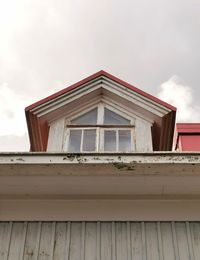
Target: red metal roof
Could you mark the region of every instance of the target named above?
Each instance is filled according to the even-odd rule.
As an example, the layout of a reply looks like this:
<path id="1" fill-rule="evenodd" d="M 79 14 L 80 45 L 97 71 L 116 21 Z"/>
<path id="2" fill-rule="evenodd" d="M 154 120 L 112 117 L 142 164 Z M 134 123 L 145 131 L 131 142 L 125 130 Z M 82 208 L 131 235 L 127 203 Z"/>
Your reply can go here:
<path id="1" fill-rule="evenodd" d="M 176 126 L 177 132 L 180 133 L 200 133 L 200 123 L 177 123 Z"/>
<path id="2" fill-rule="evenodd" d="M 55 98 L 73 89 L 82 85 L 83 84 L 100 76 L 104 76 L 114 81 L 119 84 L 120 84 L 149 99 L 171 110 L 176 111 L 176 108 L 173 106 L 151 95 L 145 92 L 126 82 L 106 72 L 102 70 L 98 72 L 88 77 L 87 77 L 80 81 L 57 92 L 51 95 L 36 102 L 25 108 L 25 112 L 26 111 L 30 110 L 38 106 Z"/>
<path id="3" fill-rule="evenodd" d="M 176 134 L 177 136 L 175 142 L 176 140 L 176 149 L 180 150 L 181 151 L 200 151 L 200 123 L 177 123 L 176 128 Z"/>

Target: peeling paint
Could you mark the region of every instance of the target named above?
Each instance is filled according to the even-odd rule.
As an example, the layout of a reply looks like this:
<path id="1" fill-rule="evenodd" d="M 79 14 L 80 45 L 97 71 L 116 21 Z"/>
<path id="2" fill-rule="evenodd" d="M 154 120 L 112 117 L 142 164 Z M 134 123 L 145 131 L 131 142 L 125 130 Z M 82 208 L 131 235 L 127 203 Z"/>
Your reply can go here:
<path id="1" fill-rule="evenodd" d="M 67 154 L 66 156 L 68 160 L 73 161 L 75 158 L 75 154 Z"/>
<path id="2" fill-rule="evenodd" d="M 93 157 L 93 160 L 102 160 L 98 157 Z"/>
<path id="3" fill-rule="evenodd" d="M 16 161 L 26 161 L 22 158 L 17 158 Z"/>

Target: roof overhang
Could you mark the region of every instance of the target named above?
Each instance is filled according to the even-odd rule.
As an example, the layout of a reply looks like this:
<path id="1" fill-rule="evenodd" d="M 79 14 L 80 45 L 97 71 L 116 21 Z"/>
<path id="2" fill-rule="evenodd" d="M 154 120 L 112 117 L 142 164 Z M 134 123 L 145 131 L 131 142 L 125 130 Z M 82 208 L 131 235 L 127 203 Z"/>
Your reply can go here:
<path id="1" fill-rule="evenodd" d="M 200 198 L 200 153 L 168 153 L 161 153 L 129 154 L 88 154 L 82 155 L 78 154 L 54 153 L 4 153 L 0 155 L 0 198 L 73 198 L 113 198 L 118 197 L 123 198 L 157 198 L 161 199 L 182 197 L 187 196 L 195 196 Z"/>
<path id="2" fill-rule="evenodd" d="M 154 123 L 152 128 L 153 138 L 155 140 L 154 145 L 154 150 L 171 150 L 174 130 L 176 108 L 141 90 L 103 71 L 100 71 L 85 79 L 48 97 L 33 104 L 25 109 L 31 146 L 31 151 L 45 151 L 47 146 L 49 122 L 58 118 L 66 114 L 66 111 L 71 111 L 74 107 L 78 108 L 78 103 L 84 104 L 88 100 L 92 100 L 104 96 L 108 99 L 112 99 L 120 103 L 126 102 L 128 106 L 132 107 L 133 110 L 136 115 L 144 118 Z"/>

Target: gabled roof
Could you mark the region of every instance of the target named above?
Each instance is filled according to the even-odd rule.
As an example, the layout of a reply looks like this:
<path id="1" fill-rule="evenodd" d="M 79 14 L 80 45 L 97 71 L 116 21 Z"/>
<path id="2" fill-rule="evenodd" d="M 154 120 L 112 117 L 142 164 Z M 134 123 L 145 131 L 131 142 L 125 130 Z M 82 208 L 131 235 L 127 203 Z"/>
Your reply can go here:
<path id="1" fill-rule="evenodd" d="M 174 128 L 175 120 L 176 108 L 165 102 L 141 90 L 118 78 L 102 70 L 82 80 L 47 97 L 25 108 L 27 122 L 31 146 L 30 151 L 45 151 L 47 146 L 48 134 L 49 115 L 53 115 L 55 111 L 63 112 L 60 107 L 64 107 L 66 99 L 70 97 L 71 94 L 76 95 L 76 91 L 80 89 L 83 92 L 89 89 L 91 90 L 95 86 L 102 83 L 109 84 L 111 83 L 117 86 L 117 88 L 125 88 L 129 93 L 133 93 L 137 101 L 137 105 L 141 103 L 145 103 L 145 110 L 149 106 L 157 115 L 155 116 L 160 117 L 161 122 L 157 122 L 153 128 L 154 129 L 152 134 L 155 141 L 154 150 L 171 150 Z M 59 103 L 59 109 L 57 108 Z"/>
<path id="2" fill-rule="evenodd" d="M 88 77 L 87 77 L 80 81 L 57 92 L 51 95 L 36 102 L 25 108 L 25 111 L 28 111 L 51 100 L 55 99 L 55 98 L 68 92 L 100 76 L 104 76 L 111 79 L 112 80 L 125 87 L 153 101 L 172 110 L 172 111 L 176 111 L 176 108 L 173 106 L 157 98 L 152 95 L 147 93 L 124 81 L 108 73 L 103 70 L 98 71 L 100 72 L 95 73 Z"/>

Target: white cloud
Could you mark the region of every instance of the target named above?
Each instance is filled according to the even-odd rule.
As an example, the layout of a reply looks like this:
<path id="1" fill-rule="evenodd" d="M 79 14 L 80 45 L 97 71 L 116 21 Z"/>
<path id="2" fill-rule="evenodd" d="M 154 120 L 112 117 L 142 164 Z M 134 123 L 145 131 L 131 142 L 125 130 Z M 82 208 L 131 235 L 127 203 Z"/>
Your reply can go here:
<path id="1" fill-rule="evenodd" d="M 21 95 L 19 94 L 9 87 L 7 83 L 4 83 L 0 85 L 0 100 L 1 104 L 0 109 L 0 120 L 1 124 L 0 129 L 0 136 L 11 135 L 21 136 L 25 134 L 27 131 L 25 116 L 24 109 L 27 105 L 29 105 L 35 101 L 35 98 L 29 97 L 25 95 Z"/>
<path id="2" fill-rule="evenodd" d="M 158 98 L 159 98 L 176 107 L 177 107 L 177 121 L 180 122 L 200 122 L 200 106 L 194 105 L 194 98 L 192 88 L 186 85 L 179 77 L 175 75 L 165 82 L 160 85 L 159 89 Z"/>
<path id="3" fill-rule="evenodd" d="M 8 135 L 0 136 L 0 151 L 3 152 L 11 152 L 11 151 L 15 152 L 22 151 L 27 151 L 27 153 L 30 149 L 30 147 L 28 135 L 27 133 L 21 136 L 12 135 Z"/>

